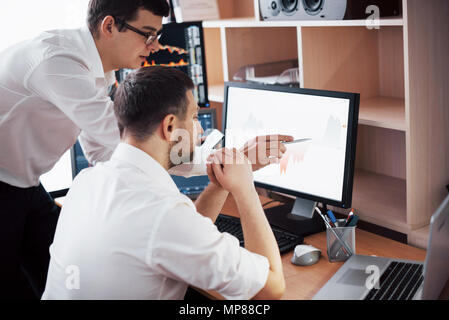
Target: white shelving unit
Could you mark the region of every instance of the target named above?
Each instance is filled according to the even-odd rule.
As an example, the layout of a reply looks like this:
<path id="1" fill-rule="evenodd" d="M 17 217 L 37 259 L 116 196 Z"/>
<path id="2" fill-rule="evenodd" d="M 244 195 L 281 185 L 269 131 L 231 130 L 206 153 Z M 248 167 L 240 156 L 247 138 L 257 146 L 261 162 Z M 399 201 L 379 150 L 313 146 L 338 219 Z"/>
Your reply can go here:
<path id="1" fill-rule="evenodd" d="M 366 20 L 349 20 L 305 21 L 260 21 L 253 18 L 255 17 L 251 17 L 247 18 L 238 18 L 219 20 L 203 21 L 203 28 L 222 28 L 220 27 L 228 28 L 267 27 L 330 27 L 348 27 L 357 26 L 366 27 L 367 23 Z M 403 26 L 403 18 L 398 18 L 396 19 L 380 19 L 378 26 L 380 27 L 391 26 Z"/>

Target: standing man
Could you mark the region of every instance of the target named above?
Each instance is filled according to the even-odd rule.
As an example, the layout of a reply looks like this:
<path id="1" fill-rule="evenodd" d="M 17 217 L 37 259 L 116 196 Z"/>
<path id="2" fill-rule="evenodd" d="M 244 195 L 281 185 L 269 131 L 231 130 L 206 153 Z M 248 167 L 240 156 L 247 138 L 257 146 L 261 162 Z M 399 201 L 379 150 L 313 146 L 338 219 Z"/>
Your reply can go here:
<path id="1" fill-rule="evenodd" d="M 64 153 L 79 139 L 87 159 L 92 163 L 108 160 L 119 141 L 119 132 L 107 88 L 115 82 L 114 70 L 121 68 L 138 68 L 149 54 L 158 50 L 163 16 L 168 16 L 169 10 L 166 0 L 91 0 L 89 4 L 87 26 L 76 30 L 56 30 L 43 33 L 34 39 L 17 44 L 0 54 L 1 65 L 0 74 L 0 274 L 0 298 L 19 299 L 35 295 L 37 299 L 42 295 L 45 285 L 49 259 L 49 247 L 52 242 L 59 212 L 53 201 L 39 181 L 40 176 L 50 170 Z"/>

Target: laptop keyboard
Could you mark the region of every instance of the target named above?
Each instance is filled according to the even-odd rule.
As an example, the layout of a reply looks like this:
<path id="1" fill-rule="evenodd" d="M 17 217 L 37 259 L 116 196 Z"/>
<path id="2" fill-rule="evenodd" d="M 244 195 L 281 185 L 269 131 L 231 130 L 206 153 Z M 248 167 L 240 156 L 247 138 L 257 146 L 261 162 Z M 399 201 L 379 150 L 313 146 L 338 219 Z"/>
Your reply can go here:
<path id="1" fill-rule="evenodd" d="M 225 232 L 229 233 L 237 238 L 240 242 L 240 246 L 244 246 L 243 232 L 242 229 L 240 219 L 235 217 L 228 216 L 220 214 L 217 218 L 215 224 L 220 232 Z M 296 245 L 303 243 L 303 237 L 282 230 L 275 227 L 271 226 L 274 234 L 281 254 L 286 253 L 294 249 Z"/>
<path id="2" fill-rule="evenodd" d="M 393 261 L 381 276 L 380 281 L 379 289 L 372 289 L 365 298 L 364 300 L 411 300 L 418 290 L 423 281 L 423 264 L 396 262 Z"/>

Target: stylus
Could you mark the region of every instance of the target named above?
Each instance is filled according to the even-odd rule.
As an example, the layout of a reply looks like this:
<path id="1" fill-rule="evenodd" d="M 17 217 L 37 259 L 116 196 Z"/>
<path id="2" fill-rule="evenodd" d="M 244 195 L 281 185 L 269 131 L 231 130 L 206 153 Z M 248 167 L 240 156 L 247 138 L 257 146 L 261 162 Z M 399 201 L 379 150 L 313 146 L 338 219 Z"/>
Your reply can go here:
<path id="1" fill-rule="evenodd" d="M 293 141 L 285 142 L 282 143 L 286 144 L 292 144 L 304 142 L 310 141 L 313 139 L 309 138 L 305 138 L 307 139 L 298 139 Z"/>

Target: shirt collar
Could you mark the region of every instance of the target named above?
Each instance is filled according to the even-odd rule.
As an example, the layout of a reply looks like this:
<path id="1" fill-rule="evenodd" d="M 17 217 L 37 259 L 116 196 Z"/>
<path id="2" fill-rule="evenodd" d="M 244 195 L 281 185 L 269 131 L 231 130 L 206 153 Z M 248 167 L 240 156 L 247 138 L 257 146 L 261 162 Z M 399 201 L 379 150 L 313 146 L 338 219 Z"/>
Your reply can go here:
<path id="1" fill-rule="evenodd" d="M 81 36 L 85 46 L 88 58 L 88 60 L 91 64 L 90 66 L 93 73 L 96 78 L 105 78 L 105 74 L 100 56 L 93 37 L 88 27 L 86 26 L 81 28 Z"/>
<path id="2" fill-rule="evenodd" d="M 159 163 L 149 155 L 142 150 L 131 145 L 121 142 L 116 148 L 110 160 L 114 160 L 130 164 L 139 169 L 149 177 L 150 177 L 152 181 L 156 183 L 162 187 L 166 187 L 172 192 L 179 194 L 179 190 L 171 177 L 165 168 Z"/>

